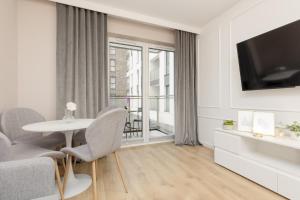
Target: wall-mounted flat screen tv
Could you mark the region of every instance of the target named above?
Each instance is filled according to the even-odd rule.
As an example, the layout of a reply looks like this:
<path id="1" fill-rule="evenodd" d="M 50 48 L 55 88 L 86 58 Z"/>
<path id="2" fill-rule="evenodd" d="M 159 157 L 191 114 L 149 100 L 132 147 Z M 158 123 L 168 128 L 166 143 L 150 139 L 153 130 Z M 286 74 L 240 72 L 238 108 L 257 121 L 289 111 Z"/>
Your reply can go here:
<path id="1" fill-rule="evenodd" d="M 243 91 L 248 90 L 271 89 L 277 88 L 294 87 L 300 85 L 300 20 L 299 20 L 276 29 L 250 39 L 237 44 L 238 58 L 241 78 L 242 88 Z"/>

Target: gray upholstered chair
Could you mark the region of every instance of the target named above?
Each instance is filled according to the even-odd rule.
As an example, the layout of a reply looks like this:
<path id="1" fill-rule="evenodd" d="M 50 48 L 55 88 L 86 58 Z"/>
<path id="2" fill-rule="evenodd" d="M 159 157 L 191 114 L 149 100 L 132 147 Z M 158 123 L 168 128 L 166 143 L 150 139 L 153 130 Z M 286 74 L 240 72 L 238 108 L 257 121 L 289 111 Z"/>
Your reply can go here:
<path id="1" fill-rule="evenodd" d="M 22 127 L 25 125 L 33 123 L 42 122 L 46 120 L 42 115 L 35 111 L 31 109 L 27 108 L 13 108 L 3 112 L 1 118 L 1 127 L 4 134 L 14 143 L 26 143 L 36 145 L 42 147 L 51 149 L 55 149 L 56 146 L 65 144 L 65 138 L 63 134 L 59 133 L 53 133 L 47 136 L 43 136 L 43 133 L 31 133 L 23 130 Z"/>
<path id="2" fill-rule="evenodd" d="M 74 135 L 73 140 L 73 141 L 75 145 L 76 146 L 84 144 L 86 144 L 85 134 L 86 130 L 84 129 L 85 130 L 81 130 Z M 96 117 L 98 118 L 100 116 L 106 112 L 116 108 L 120 108 L 119 107 L 114 105 L 109 105 L 111 106 L 108 106 L 103 109 L 99 112 L 98 112 Z"/>
<path id="3" fill-rule="evenodd" d="M 33 199 L 46 200 L 56 200 L 61 199 L 57 193 L 54 175 L 55 175 L 55 165 L 53 165 L 53 159 L 45 157 L 40 157 L 42 158 L 37 158 L 21 160 L 4 162 L 0 162 L 0 200 L 29 200 Z"/>
<path id="4" fill-rule="evenodd" d="M 10 164 L 5 165 L 4 163 L 9 163 L 9 161 L 12 161 L 28 159 L 42 157 L 49 157 L 53 158 L 54 162 L 55 163 L 52 162 L 53 165 L 55 169 L 56 179 L 57 179 L 58 187 L 62 200 L 63 198 L 62 185 L 60 180 L 60 176 L 57 164 L 57 159 L 62 159 L 66 156 L 62 152 L 45 149 L 40 147 L 29 144 L 18 143 L 13 145 L 7 136 L 0 132 L 0 162 L 2 167 L 8 170 L 7 168 Z M 7 188 L 10 192 L 14 190 L 8 187 L 6 186 L 1 185 L 6 183 L 4 182 L 0 182 L 0 188 Z M 14 187 L 24 187 L 22 186 L 18 186 L 19 182 L 16 182 Z M 21 176 L 20 175 L 20 179 L 25 176 L 27 177 L 27 175 L 25 174 Z M 1 167 L 0 168 L 0 174 L 4 173 L 5 172 L 1 172 Z M 21 183 L 25 180 L 20 180 Z M 28 184 L 33 184 L 30 182 L 28 182 Z M 11 174 L 13 177 L 13 172 Z M 13 194 L 10 195 L 14 196 Z"/>
<path id="5" fill-rule="evenodd" d="M 85 136 L 86 138 L 87 144 L 72 148 L 67 147 L 62 149 L 61 151 L 68 154 L 67 173 L 72 160 L 72 156 L 80 159 L 86 162 L 92 162 L 93 185 L 94 195 L 94 199 L 97 199 L 96 180 L 96 160 L 112 153 L 115 153 L 117 163 L 124 186 L 126 193 L 127 189 L 121 171 L 117 154 L 116 155 L 116 150 L 120 148 L 121 144 L 122 137 L 124 125 L 126 120 L 126 115 L 127 113 L 125 109 L 117 108 L 108 111 L 99 116 L 86 130 Z"/>
<path id="6" fill-rule="evenodd" d="M 4 134 L 0 132 L 0 162 L 5 160 L 7 159 L 7 155 L 10 154 L 10 147 L 12 146 L 11 142 L 8 137 L 4 135 Z"/>
<path id="7" fill-rule="evenodd" d="M 104 108 L 99 112 L 98 112 L 96 117 L 98 118 L 99 117 L 103 114 L 111 110 L 118 108 L 121 108 L 118 106 L 114 105 L 110 105 Z"/>

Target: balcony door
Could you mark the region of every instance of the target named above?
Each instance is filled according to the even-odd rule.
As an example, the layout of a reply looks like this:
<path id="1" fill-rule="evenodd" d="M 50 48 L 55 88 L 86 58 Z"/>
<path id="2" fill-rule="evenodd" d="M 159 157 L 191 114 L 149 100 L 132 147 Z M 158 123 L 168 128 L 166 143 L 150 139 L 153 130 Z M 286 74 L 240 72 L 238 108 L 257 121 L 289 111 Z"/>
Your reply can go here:
<path id="1" fill-rule="evenodd" d="M 166 50 L 162 49 L 148 48 L 149 60 L 149 75 L 150 75 L 148 87 L 149 87 L 149 95 L 148 97 L 150 105 L 149 106 L 149 120 L 150 124 L 149 129 L 149 136 L 150 140 L 160 140 L 167 137 L 174 135 L 174 51 Z"/>
<path id="2" fill-rule="evenodd" d="M 124 107 L 127 111 L 127 117 L 123 135 L 123 144 L 145 143 L 155 141 L 172 140 L 174 133 L 174 50 L 169 47 L 158 46 L 146 43 L 131 41 L 115 38 L 109 38 L 109 87 L 110 105 L 114 105 Z"/>

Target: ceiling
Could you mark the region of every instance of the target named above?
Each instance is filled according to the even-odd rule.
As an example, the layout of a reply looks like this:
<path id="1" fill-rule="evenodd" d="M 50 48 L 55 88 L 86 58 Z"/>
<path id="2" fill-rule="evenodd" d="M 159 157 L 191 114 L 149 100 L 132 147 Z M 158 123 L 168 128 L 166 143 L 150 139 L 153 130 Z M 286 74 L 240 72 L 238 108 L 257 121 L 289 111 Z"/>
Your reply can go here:
<path id="1" fill-rule="evenodd" d="M 183 24 L 189 26 L 200 28 L 211 20 L 219 15 L 223 12 L 230 8 L 236 3 L 241 0 L 87 0 L 107 6 L 136 13 L 169 21 L 171 22 Z"/>

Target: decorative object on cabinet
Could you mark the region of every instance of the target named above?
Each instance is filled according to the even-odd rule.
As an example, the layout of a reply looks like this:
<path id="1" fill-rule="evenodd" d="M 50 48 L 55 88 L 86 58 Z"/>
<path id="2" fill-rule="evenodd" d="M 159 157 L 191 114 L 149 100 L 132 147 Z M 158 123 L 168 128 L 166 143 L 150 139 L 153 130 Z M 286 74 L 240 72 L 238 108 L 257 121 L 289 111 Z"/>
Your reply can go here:
<path id="1" fill-rule="evenodd" d="M 294 139 L 300 140 L 300 123 L 296 121 L 295 121 L 291 124 L 286 126 L 286 127 L 290 134 L 290 136 Z"/>
<path id="2" fill-rule="evenodd" d="M 269 135 L 270 136 L 275 136 L 275 118 L 274 113 L 262 112 L 254 112 L 253 117 L 253 133 L 257 136 Z"/>
<path id="3" fill-rule="evenodd" d="M 233 120 L 224 120 L 223 123 L 223 129 L 228 130 L 230 130 L 234 129 L 235 123 Z"/>
<path id="4" fill-rule="evenodd" d="M 252 132 L 253 120 L 253 111 L 238 111 L 238 130 L 241 131 Z"/>

